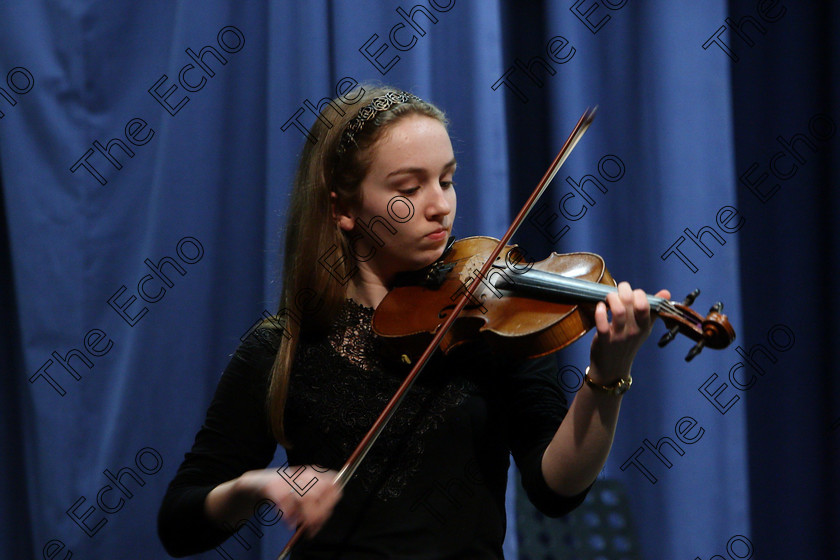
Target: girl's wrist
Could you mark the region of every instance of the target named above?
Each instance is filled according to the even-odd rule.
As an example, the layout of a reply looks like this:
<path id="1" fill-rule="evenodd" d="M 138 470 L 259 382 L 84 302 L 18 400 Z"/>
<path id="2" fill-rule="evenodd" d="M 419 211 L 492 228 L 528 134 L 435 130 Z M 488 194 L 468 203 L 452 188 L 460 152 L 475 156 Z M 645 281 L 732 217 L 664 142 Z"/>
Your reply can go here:
<path id="1" fill-rule="evenodd" d="M 619 376 L 612 376 L 607 379 L 594 367 L 591 365 L 586 368 L 584 378 L 585 384 L 595 391 L 615 395 L 621 395 L 629 389 L 632 383 L 632 379 L 629 370 L 623 375 Z"/>

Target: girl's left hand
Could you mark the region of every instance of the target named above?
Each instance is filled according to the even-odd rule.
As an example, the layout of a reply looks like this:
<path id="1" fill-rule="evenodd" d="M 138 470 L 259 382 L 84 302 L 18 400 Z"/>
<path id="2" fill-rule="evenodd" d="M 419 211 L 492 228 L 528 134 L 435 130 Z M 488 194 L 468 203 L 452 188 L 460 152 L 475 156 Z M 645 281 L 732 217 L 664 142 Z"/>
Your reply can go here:
<path id="1" fill-rule="evenodd" d="M 621 282 L 618 286 L 618 291 L 609 294 L 606 299 L 606 303 L 600 302 L 596 305 L 595 318 L 596 334 L 592 342 L 590 358 L 591 362 L 589 376 L 594 382 L 605 385 L 609 385 L 629 375 L 633 360 L 639 348 L 649 336 L 656 318 L 652 316 L 646 294 L 640 289 L 632 290 L 629 283 Z M 670 299 L 669 290 L 660 290 L 655 297 Z M 608 320 L 607 312 L 608 308 L 612 315 L 612 320 Z"/>

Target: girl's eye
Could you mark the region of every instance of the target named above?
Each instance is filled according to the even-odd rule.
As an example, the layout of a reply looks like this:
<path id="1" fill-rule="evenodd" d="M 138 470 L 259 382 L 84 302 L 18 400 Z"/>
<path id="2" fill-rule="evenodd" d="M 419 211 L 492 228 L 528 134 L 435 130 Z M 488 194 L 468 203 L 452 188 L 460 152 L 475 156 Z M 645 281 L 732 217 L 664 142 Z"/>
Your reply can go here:
<path id="1" fill-rule="evenodd" d="M 455 186 L 455 182 L 451 180 L 447 181 L 441 181 L 440 183 L 442 188 L 447 189 L 452 188 Z"/>
<path id="2" fill-rule="evenodd" d="M 419 185 L 414 187 L 400 190 L 400 193 L 404 195 L 410 195 L 418 191 L 420 189 Z"/>

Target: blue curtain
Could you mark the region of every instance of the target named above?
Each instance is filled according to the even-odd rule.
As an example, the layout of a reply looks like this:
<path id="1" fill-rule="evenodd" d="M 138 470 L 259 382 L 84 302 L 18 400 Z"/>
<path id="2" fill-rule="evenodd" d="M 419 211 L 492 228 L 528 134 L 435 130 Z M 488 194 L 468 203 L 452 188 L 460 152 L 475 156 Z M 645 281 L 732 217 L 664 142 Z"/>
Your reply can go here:
<path id="1" fill-rule="evenodd" d="M 827 558 L 840 547 L 838 452 L 840 444 L 837 326 L 838 227 L 837 109 L 838 10 L 821 2 L 562 0 L 523 3 L 469 0 L 258 2 L 63 2 L 38 0 L 0 5 L 0 256 L 2 456 L 0 556 L 14 558 L 166 558 L 154 529 L 160 499 L 199 426 L 219 376 L 240 338 L 262 314 L 277 309 L 281 235 L 293 169 L 316 107 L 356 83 L 378 81 L 406 88 L 446 109 L 459 165 L 457 234 L 500 236 L 586 106 L 599 105 L 595 122 L 515 239 L 535 258 L 556 252 L 589 251 L 603 255 L 613 276 L 653 292 L 667 286 L 677 299 L 699 287 L 698 311 L 721 299 L 739 337 L 731 347 L 682 361 L 691 344 L 683 337 L 661 351 L 651 340 L 640 352 L 605 476 L 625 484 L 645 559 L 783 557 Z M 289 534 L 278 524 L 230 541 L 202 558 L 274 558 Z M 557 355 L 571 393 L 587 361 L 588 339 Z M 507 555 L 517 558 L 511 530 Z"/>

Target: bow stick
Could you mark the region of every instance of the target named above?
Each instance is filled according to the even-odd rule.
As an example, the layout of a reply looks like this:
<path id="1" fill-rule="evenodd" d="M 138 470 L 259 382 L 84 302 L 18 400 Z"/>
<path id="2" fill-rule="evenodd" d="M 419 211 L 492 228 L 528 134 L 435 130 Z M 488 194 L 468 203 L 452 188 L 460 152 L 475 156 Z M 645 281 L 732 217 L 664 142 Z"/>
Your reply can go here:
<path id="1" fill-rule="evenodd" d="M 341 490 L 345 487 L 378 437 L 384 429 L 418 376 L 467 303 L 472 300 L 475 291 L 480 283 L 473 281 L 467 288 L 446 320 L 438 329 L 430 344 L 419 358 L 401 385 L 372 426 L 342 467 L 334 482 Z M 575 127 L 535 189 L 530 196 L 480 270 L 478 278 L 485 277 L 496 258 L 527 216 L 594 119 L 597 108 L 588 108 L 580 118 Z M 276 560 L 283 560 L 287 558 L 292 548 L 303 535 L 299 526 Z"/>

